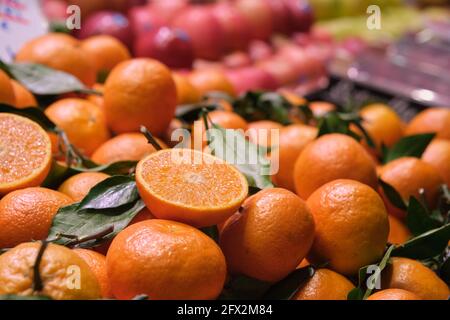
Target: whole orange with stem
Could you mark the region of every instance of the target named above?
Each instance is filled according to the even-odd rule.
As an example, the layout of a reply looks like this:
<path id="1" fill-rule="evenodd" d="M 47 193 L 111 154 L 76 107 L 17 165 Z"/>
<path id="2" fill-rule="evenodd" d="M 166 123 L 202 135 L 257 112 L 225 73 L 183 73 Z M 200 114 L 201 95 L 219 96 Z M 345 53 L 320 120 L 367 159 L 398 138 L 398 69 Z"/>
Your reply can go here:
<path id="1" fill-rule="evenodd" d="M 97 163 L 102 164 L 107 164 L 120 161 L 138 161 L 150 154 L 156 152 L 156 149 L 150 144 L 142 133 L 122 133 L 110 139 L 99 146 L 92 155 L 92 160 Z M 159 138 L 155 138 L 159 145 L 163 148 L 168 148 Z"/>
<path id="2" fill-rule="evenodd" d="M 447 300 L 450 295 L 450 290 L 446 283 L 438 277 L 436 273 L 418 261 L 407 258 L 397 257 L 392 257 L 387 267 L 383 271 L 381 277 L 382 289 L 401 289 L 409 291 L 415 294 L 425 300 Z"/>
<path id="3" fill-rule="evenodd" d="M 388 215 L 390 228 L 389 232 L 388 241 L 389 243 L 398 245 L 403 243 L 409 240 L 412 236 L 412 235 L 407 226 L 398 218 L 390 214 Z"/>
<path id="4" fill-rule="evenodd" d="M 132 59 L 118 64 L 110 73 L 105 83 L 104 90 L 104 109 L 109 127 L 116 133 L 134 132 L 138 132 L 142 125 L 148 128 L 151 133 L 157 136 L 163 134 L 169 125 L 174 116 L 177 103 L 177 96 L 175 83 L 169 69 L 158 61 L 151 59 L 139 58 L 141 59 Z"/>
<path id="5" fill-rule="evenodd" d="M 97 73 L 109 73 L 115 66 L 121 62 L 131 59 L 131 55 L 127 47 L 117 39 L 108 35 L 95 35 L 81 41 L 81 48 L 90 56 L 93 61 L 94 67 Z"/>
<path id="6" fill-rule="evenodd" d="M 417 158 L 409 157 L 402 157 L 385 164 L 380 171 L 380 178 L 385 182 L 389 184 L 398 192 L 405 202 L 409 201 L 409 197 L 414 196 L 417 200 L 422 200 L 421 190 L 423 190 L 427 205 L 431 208 L 435 207 L 439 194 L 439 187 L 443 182 L 437 170 L 431 165 Z M 406 217 L 406 212 L 394 206 L 389 200 L 386 195 L 382 192 L 385 203 L 389 213 L 401 218 Z"/>
<path id="7" fill-rule="evenodd" d="M 45 114 L 60 128 L 65 131 L 71 143 L 77 147 L 80 151 L 89 156 L 103 143 L 110 138 L 110 133 L 107 126 L 103 110 L 98 106 L 86 100 L 77 98 L 69 98 L 56 101 L 45 110 Z"/>
<path id="8" fill-rule="evenodd" d="M 88 194 L 92 187 L 96 185 L 111 176 L 104 173 L 98 172 L 84 172 L 75 175 L 69 178 L 60 185 L 58 191 L 67 195 L 76 202 L 80 201 Z"/>
<path id="9" fill-rule="evenodd" d="M 42 244 L 39 242 L 26 242 L 19 245 L 8 251 L 0 256 L 0 295 L 15 295 L 24 296 L 43 295 L 55 300 L 82 300 L 97 299 L 101 298 L 100 288 L 96 277 L 84 260 L 73 251 L 66 247 L 50 243 L 45 249 L 39 264 L 39 272 L 42 283 L 42 290 L 36 290 L 33 288 L 34 278 L 34 268 L 38 254 L 41 249 Z"/>
<path id="10" fill-rule="evenodd" d="M 430 164 L 438 171 L 442 178 L 445 183 L 450 187 L 450 141 L 442 139 L 434 139 L 430 144 L 422 155 L 421 159 L 425 162 Z"/>
<path id="11" fill-rule="evenodd" d="M 99 284 L 102 298 L 112 298 L 113 296 L 111 290 L 110 285 L 107 274 L 106 265 L 106 257 L 98 252 L 91 250 L 79 248 L 72 250 L 84 260 L 89 267 L 92 272 L 95 276 Z"/>
<path id="12" fill-rule="evenodd" d="M 11 82 L 16 100 L 15 103 L 15 107 L 20 108 L 33 107 L 37 107 L 38 105 L 37 101 L 33 94 L 26 88 L 21 84 L 15 80 L 11 79 Z"/>
<path id="13" fill-rule="evenodd" d="M 450 109 L 446 108 L 439 108 L 430 108 L 423 111 L 416 115 L 409 123 L 406 128 L 405 135 L 412 135 L 426 133 L 436 133 L 436 138 L 445 139 L 450 140 Z"/>
<path id="14" fill-rule="evenodd" d="M 328 182 L 338 179 L 350 179 L 362 182 L 374 188 L 377 188 L 377 177 L 375 164 L 366 151 L 356 140 L 349 136 L 341 134 L 327 134 L 320 137 L 306 146 L 296 161 L 294 169 L 294 179 L 296 191 L 303 199 L 307 199 L 316 189 Z"/>
<path id="15" fill-rule="evenodd" d="M 25 117 L 7 113 L 0 113 L 0 196 L 17 189 L 38 186 L 44 181 L 50 171 L 52 159 L 51 141 L 47 133 L 43 130 L 41 126 Z"/>
<path id="16" fill-rule="evenodd" d="M 301 124 L 294 124 L 284 127 L 280 131 L 278 148 L 272 149 L 271 158 L 272 161 L 278 161 L 278 170 L 272 177 L 273 182 L 278 186 L 295 192 L 294 170 L 296 161 L 297 159 L 308 143 L 312 142 L 316 138 L 318 131 L 316 128 Z"/>
<path id="17" fill-rule="evenodd" d="M 177 104 L 180 105 L 197 103 L 201 101 L 202 97 L 200 92 L 189 80 L 187 76 L 175 73 L 172 75 L 176 85 L 177 95 Z"/>
<path id="18" fill-rule="evenodd" d="M 301 285 L 294 297 L 295 300 L 347 300 L 347 295 L 355 286 L 344 276 L 329 269 L 322 268 L 314 271 L 314 274 L 311 278 Z"/>
<path id="19" fill-rule="evenodd" d="M 115 237 L 108 251 L 107 258 L 107 267 L 108 277 L 114 296 L 119 299 L 130 299 L 139 294 L 146 294 L 153 300 L 216 299 L 222 290 L 226 275 L 226 265 L 224 256 L 217 244 L 210 238 L 199 230 L 184 224 L 172 221 L 155 219 L 138 223 L 128 227 Z"/>
<path id="20" fill-rule="evenodd" d="M 279 123 L 274 121 L 268 120 L 259 120 L 261 121 L 256 121 L 248 123 L 247 129 L 247 133 L 249 141 L 264 147 L 269 147 L 273 145 L 276 146 L 278 145 L 278 141 L 272 141 L 272 137 L 279 137 L 280 131 L 284 127 Z"/>
<path id="21" fill-rule="evenodd" d="M 389 231 L 389 223 L 387 213 L 381 198 L 375 190 L 365 184 L 352 180 L 340 179 L 327 183 L 315 191 L 307 200 L 307 204 L 313 214 L 316 225 L 316 231 L 313 245 L 307 260 L 317 264 L 328 262 L 328 268 L 345 275 L 355 275 L 361 267 L 378 261 L 382 256 L 387 242 Z"/>
<path id="22" fill-rule="evenodd" d="M 50 33 L 36 38 L 24 44 L 17 54 L 15 58 L 17 62 L 26 62 L 42 64 L 54 69 L 70 73 L 76 77 L 87 86 L 91 86 L 95 83 L 96 77 L 96 73 L 93 61 L 89 54 L 82 49 L 80 41 L 69 35 L 61 33 Z"/>
<path id="23" fill-rule="evenodd" d="M 315 117 L 321 117 L 325 115 L 326 113 L 331 112 L 336 110 L 336 105 L 333 104 L 329 102 L 323 101 L 310 101 L 309 106 Z"/>
<path id="24" fill-rule="evenodd" d="M 11 248 L 23 242 L 45 239 L 48 235 L 53 219 L 59 209 L 64 206 L 71 204 L 73 200 L 64 194 L 50 189 L 38 187 L 34 187 L 14 191 L 9 193 L 0 200 L 0 228 L 2 231 L 0 234 L 0 248 Z"/>
<path id="25" fill-rule="evenodd" d="M 209 69 L 205 69 L 193 71 L 189 76 L 189 81 L 200 91 L 201 95 L 206 95 L 207 93 L 216 91 L 219 92 L 223 92 L 233 97 L 237 96 L 236 95 L 236 91 L 232 84 L 223 71 L 216 69 L 211 68 Z"/>
<path id="26" fill-rule="evenodd" d="M 13 106 L 17 105 L 16 104 L 16 100 L 13 87 L 10 79 L 8 75 L 2 70 L 0 70 L 0 103 L 4 103 Z"/>
<path id="27" fill-rule="evenodd" d="M 227 221 L 220 235 L 220 245 L 225 255 L 229 271 L 234 274 L 241 274 L 264 281 L 273 282 L 281 280 L 294 270 L 307 254 L 313 242 L 315 226 L 313 217 L 303 200 L 290 191 L 279 188 L 265 189 L 247 199 L 237 213 Z"/>
<path id="28" fill-rule="evenodd" d="M 224 221 L 239 209 L 241 204 L 247 196 L 248 190 L 247 180 L 236 168 L 220 159 L 205 153 L 189 149 L 165 149 L 149 155 L 140 161 L 136 168 L 136 183 L 141 197 L 152 214 L 158 218 L 177 221 L 198 227 L 212 226 Z"/>
<path id="29" fill-rule="evenodd" d="M 401 289 L 384 289 L 386 290 L 381 290 L 371 295 L 366 299 L 368 300 L 422 300 L 420 297 L 413 293 L 409 291 Z"/>

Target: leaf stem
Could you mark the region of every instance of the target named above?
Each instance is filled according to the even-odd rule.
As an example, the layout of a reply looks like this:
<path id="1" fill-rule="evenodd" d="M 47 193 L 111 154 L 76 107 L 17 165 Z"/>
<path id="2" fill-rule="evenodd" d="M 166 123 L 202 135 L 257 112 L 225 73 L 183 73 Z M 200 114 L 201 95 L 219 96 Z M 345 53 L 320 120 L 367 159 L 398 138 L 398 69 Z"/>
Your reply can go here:
<path id="1" fill-rule="evenodd" d="M 43 240 L 36 258 L 33 268 L 34 274 L 32 287 L 33 291 L 38 292 L 42 291 L 43 289 L 43 284 L 39 268 L 40 268 L 40 264 L 44 253 L 49 243 L 45 240 Z"/>
<path id="2" fill-rule="evenodd" d="M 162 150 L 163 149 L 150 132 L 145 126 L 141 126 L 140 128 L 140 132 L 145 136 L 150 144 L 158 151 Z"/>
<path id="3" fill-rule="evenodd" d="M 67 242 L 66 246 L 70 246 L 72 247 L 91 240 L 97 240 L 101 239 L 114 231 L 114 226 L 109 226 L 109 227 L 95 234 L 80 238 L 76 236 L 66 235 L 60 235 L 60 236 L 69 238 L 73 238 L 75 240 Z"/>

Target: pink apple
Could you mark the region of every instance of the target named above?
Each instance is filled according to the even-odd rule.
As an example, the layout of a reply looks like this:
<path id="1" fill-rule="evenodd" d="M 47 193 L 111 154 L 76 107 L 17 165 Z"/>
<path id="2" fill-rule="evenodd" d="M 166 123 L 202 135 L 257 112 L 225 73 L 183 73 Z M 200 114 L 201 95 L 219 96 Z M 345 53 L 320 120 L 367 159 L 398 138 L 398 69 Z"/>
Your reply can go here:
<path id="1" fill-rule="evenodd" d="M 279 85 L 274 77 L 264 70 L 254 67 L 247 67 L 245 68 L 228 70 L 226 74 L 238 93 L 241 94 L 251 90 L 275 90 Z"/>
<path id="2" fill-rule="evenodd" d="M 307 32 L 309 31 L 314 21 L 314 15 L 313 10 L 311 6 L 307 0 L 282 0 L 285 4 L 289 10 L 290 14 L 290 23 L 292 31 Z"/>
<path id="3" fill-rule="evenodd" d="M 298 72 L 287 59 L 279 55 L 277 55 L 269 59 L 258 64 L 258 67 L 264 70 L 273 76 L 281 86 L 287 85 L 295 82 L 298 78 Z"/>
<path id="4" fill-rule="evenodd" d="M 132 37 L 132 33 L 130 25 L 127 17 L 122 14 L 118 12 L 112 11 L 100 11 L 89 16 L 82 24 L 81 28 L 76 34 L 79 38 L 84 39 L 89 37 L 93 35 L 101 34 L 105 34 L 113 36 L 123 42 L 126 46 L 131 47 Z"/>
<path id="5" fill-rule="evenodd" d="M 43 11 L 46 17 L 51 21 L 63 21 L 66 19 L 67 15 L 66 11 L 67 7 L 67 3 L 65 1 L 61 0 L 45 0 L 42 5 Z"/>
<path id="6" fill-rule="evenodd" d="M 154 9 L 148 5 L 143 6 L 139 6 L 132 8 L 128 11 L 128 17 L 134 37 L 137 37 L 139 34 L 144 33 L 163 26 L 168 23 L 162 17 L 155 13 Z"/>
<path id="7" fill-rule="evenodd" d="M 157 14 L 163 19 L 170 22 L 181 12 L 189 6 L 189 0 L 151 0 L 151 5 Z"/>
<path id="8" fill-rule="evenodd" d="M 281 0 L 266 0 L 270 6 L 272 11 L 273 23 L 273 27 L 274 31 L 279 33 L 286 34 L 290 34 L 290 13 L 288 8 L 285 3 Z"/>
<path id="9" fill-rule="evenodd" d="M 138 57 L 150 57 L 158 60 L 170 67 L 176 69 L 191 68 L 194 57 L 192 44 L 188 35 L 183 30 L 166 27 L 162 27 L 138 35 L 134 47 L 134 54 Z"/>
<path id="10" fill-rule="evenodd" d="M 253 39 L 265 40 L 269 39 L 273 32 L 273 26 L 272 11 L 271 7 L 266 0 L 236 0 L 235 3 L 236 8 L 245 16 L 250 23 L 251 27 L 251 34 Z"/>
<path id="11" fill-rule="evenodd" d="M 183 30 L 190 36 L 193 44 L 195 56 L 198 58 L 210 60 L 219 60 L 224 51 L 224 43 L 225 35 L 220 23 L 213 13 L 211 5 L 193 5 L 184 10 L 175 17 L 172 24 L 173 27 Z"/>
<path id="12" fill-rule="evenodd" d="M 250 66 L 252 63 L 252 61 L 248 54 L 244 52 L 240 51 L 236 51 L 224 57 L 222 61 L 225 66 L 225 67 L 233 69 L 234 68 L 239 68 L 247 66 Z"/>
<path id="13" fill-rule="evenodd" d="M 255 40 L 250 43 L 249 48 L 249 52 L 250 58 L 254 61 L 259 61 L 267 59 L 271 57 L 274 53 L 274 51 L 272 47 L 267 43 L 263 41 L 259 40 Z"/>
<path id="14" fill-rule="evenodd" d="M 237 50 L 245 50 L 247 46 L 250 39 L 250 24 L 248 20 L 230 3 L 226 2 L 218 2 L 213 8 L 213 13 L 218 20 L 221 25 L 224 32 L 225 49 L 228 51 Z"/>

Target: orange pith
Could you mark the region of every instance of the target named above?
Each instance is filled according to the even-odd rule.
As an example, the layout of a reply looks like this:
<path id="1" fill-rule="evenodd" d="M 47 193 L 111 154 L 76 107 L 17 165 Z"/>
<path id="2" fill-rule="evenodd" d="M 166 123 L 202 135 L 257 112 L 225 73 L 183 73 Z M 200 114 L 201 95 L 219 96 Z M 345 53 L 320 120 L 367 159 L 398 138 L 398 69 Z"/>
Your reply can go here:
<path id="1" fill-rule="evenodd" d="M 198 226 L 212 225 L 223 221 L 237 210 L 247 195 L 248 186 L 244 176 L 232 166 L 215 157 L 197 151 L 186 149 L 170 149 L 157 152 L 150 155 L 139 162 L 136 171 L 137 186 L 144 201 L 152 213 L 159 218 L 175 220 Z M 188 161 L 180 161 L 181 157 Z"/>
<path id="2" fill-rule="evenodd" d="M 49 172 L 51 164 L 51 143 L 47 134 L 39 125 L 28 119 L 20 116 L 5 113 L 0 115 L 0 195 L 21 188 L 33 186 L 37 186 L 43 182 Z"/>

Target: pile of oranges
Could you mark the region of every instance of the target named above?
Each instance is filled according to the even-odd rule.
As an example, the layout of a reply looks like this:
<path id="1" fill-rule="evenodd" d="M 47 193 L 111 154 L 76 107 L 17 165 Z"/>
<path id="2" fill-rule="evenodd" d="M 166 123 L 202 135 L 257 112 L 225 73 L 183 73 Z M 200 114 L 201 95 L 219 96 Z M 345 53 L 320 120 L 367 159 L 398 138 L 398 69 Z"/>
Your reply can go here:
<path id="1" fill-rule="evenodd" d="M 36 63 L 69 73 L 101 94 L 68 93 L 58 96 L 50 105 L 38 107 L 38 99 L 22 84 L 0 71 L 0 103 L 20 109 L 27 107 L 45 108 L 45 115 L 66 134 L 71 144 L 87 158 L 102 166 L 120 161 L 138 161 L 135 171 L 129 175 L 135 180 L 137 193 L 145 206 L 126 227 L 119 230 L 113 239 L 88 248 L 55 244 L 48 237 L 55 217 L 60 209 L 83 201 L 95 186 L 112 177 L 107 173 L 88 171 L 72 175 L 52 190 L 42 186 L 55 164 L 66 160 L 58 151 L 58 137 L 27 117 L 9 112 L 0 112 L 0 296 L 44 296 L 54 299 L 132 299 L 140 294 L 152 299 L 218 299 L 233 276 L 246 276 L 271 285 L 279 282 L 298 269 L 311 265 L 316 271 L 294 291 L 291 298 L 296 300 L 323 299 L 344 300 L 355 287 L 359 269 L 381 261 L 388 244 L 403 244 L 413 236 L 405 224 L 407 212 L 393 204 L 380 186 L 379 178 L 393 187 L 405 202 L 414 196 L 430 208 L 436 208 L 442 184 L 450 188 L 450 108 L 428 108 L 406 124 L 387 105 L 373 104 L 363 108 L 359 113 L 364 128 L 373 139 L 374 147 L 343 133 L 330 133 L 318 136 L 317 121 L 295 122 L 286 126 L 269 119 L 249 122 L 233 111 L 233 106 L 225 99 L 215 99 L 220 108 L 207 114 L 210 121 L 226 129 L 248 130 L 248 139 L 257 145 L 259 131 L 279 130 L 278 146 L 271 153 L 278 152 L 279 168 L 270 178 L 274 186 L 253 192 L 246 174 L 233 165 L 205 152 L 186 148 L 172 148 L 171 133 L 184 125 L 175 116 L 178 106 L 208 102 L 206 95 L 213 91 L 220 91 L 235 99 L 234 88 L 221 71 L 173 72 L 159 62 L 149 59 L 133 59 L 121 43 L 108 36 L 97 36 L 81 41 L 64 34 L 48 34 L 27 43 L 17 54 L 16 61 Z M 368 300 L 387 300 L 447 299 L 450 293 L 448 285 L 431 269 L 419 261 L 402 257 L 392 257 L 381 275 L 381 285 Z M 400 157 L 383 165 L 379 160 L 381 147 L 393 147 L 401 138 L 421 133 L 436 133 L 435 137 L 420 157 Z M 310 108 L 317 119 L 337 108 L 324 102 L 310 102 Z M 304 100 L 290 93 L 279 93 L 295 106 Z M 156 145 L 148 143 L 146 136 L 140 133 L 142 125 L 155 137 Z M 98 74 L 108 74 L 104 84 L 95 83 Z M 214 226 L 218 234 L 216 238 L 205 232 Z"/>

